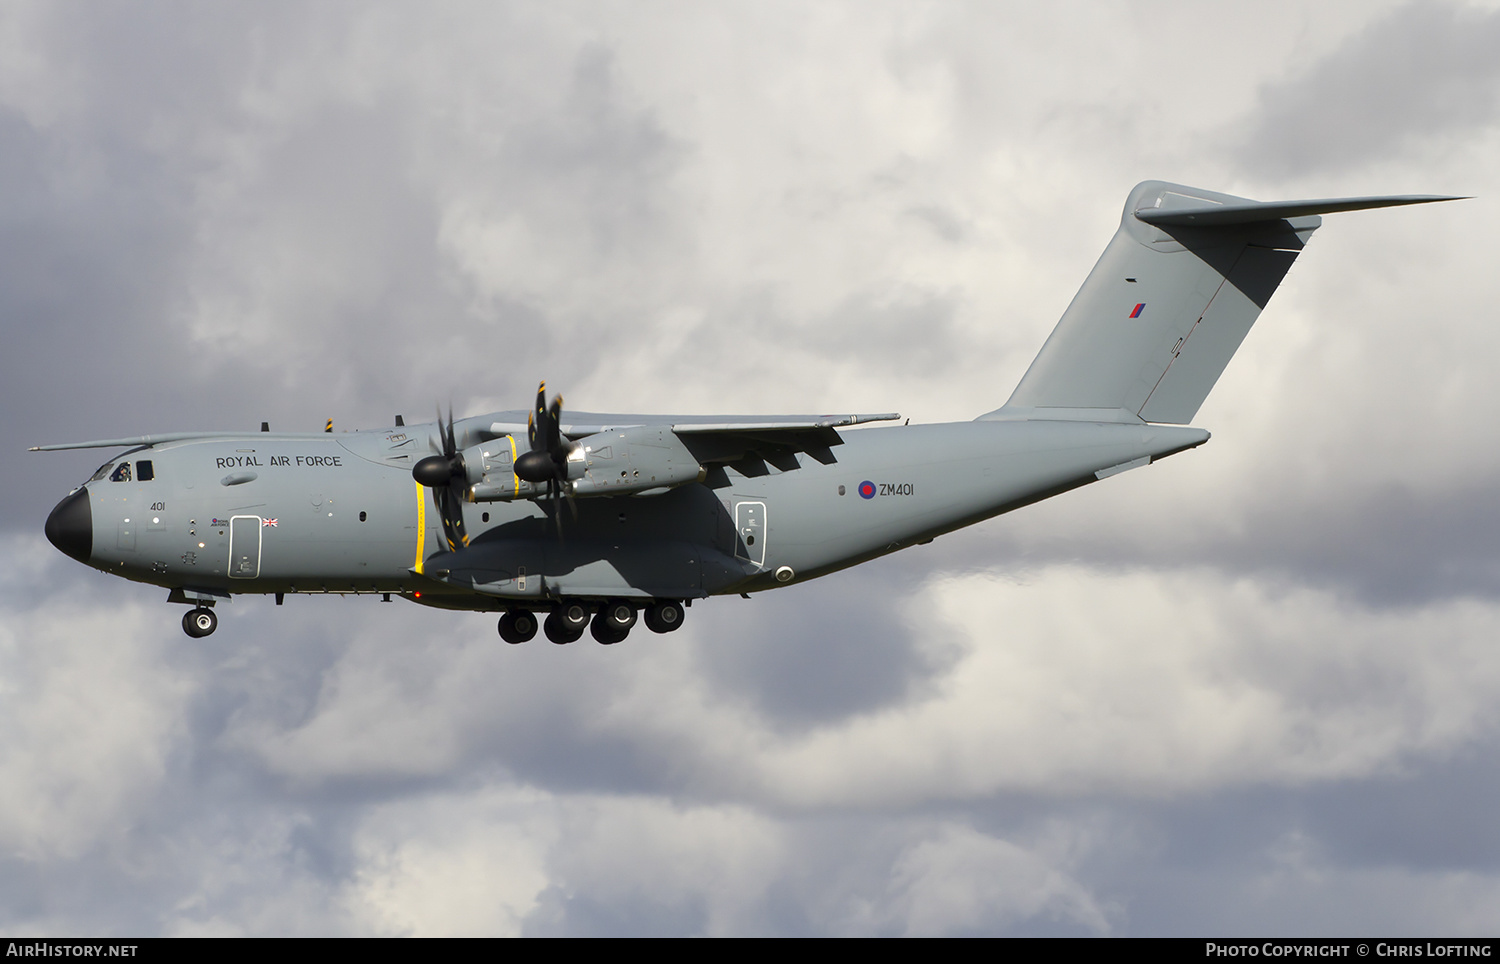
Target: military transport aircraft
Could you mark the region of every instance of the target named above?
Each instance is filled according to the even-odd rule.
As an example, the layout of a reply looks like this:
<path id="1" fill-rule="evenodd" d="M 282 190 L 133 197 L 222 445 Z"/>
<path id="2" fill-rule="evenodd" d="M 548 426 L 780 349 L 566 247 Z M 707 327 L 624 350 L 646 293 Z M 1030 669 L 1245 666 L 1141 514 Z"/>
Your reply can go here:
<path id="1" fill-rule="evenodd" d="M 46 537 L 62 552 L 101 571 L 169 589 L 168 601 L 190 605 L 182 626 L 194 638 L 216 630 L 215 605 L 243 593 L 373 593 L 441 608 L 501 612 L 499 635 L 515 644 L 535 637 L 539 619 L 553 643 L 573 642 L 588 628 L 601 644 L 623 640 L 640 615 L 656 633 L 677 629 L 690 602 L 713 595 L 746 594 L 809 580 L 1201 445 L 1210 433 L 1187 425 L 1325 213 L 1453 199 L 1432 195 L 1263 202 L 1150 180 L 1131 191 L 1112 241 L 1005 405 L 970 422 L 847 429 L 899 419 L 895 414 L 706 417 L 567 413 L 540 388 L 533 408 L 424 423 L 345 433 L 174 433 L 40 447 L 36 450 L 127 447 L 57 505 L 45 524 Z"/>

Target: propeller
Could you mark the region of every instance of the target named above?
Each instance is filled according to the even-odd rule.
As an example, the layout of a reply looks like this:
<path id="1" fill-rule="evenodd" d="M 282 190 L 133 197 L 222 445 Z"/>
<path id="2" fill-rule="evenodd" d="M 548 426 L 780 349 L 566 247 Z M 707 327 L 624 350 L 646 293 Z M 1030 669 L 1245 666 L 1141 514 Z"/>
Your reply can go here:
<path id="1" fill-rule="evenodd" d="M 563 484 L 567 478 L 567 457 L 571 449 L 571 444 L 564 442 L 560 430 L 560 420 L 563 401 L 561 396 L 554 396 L 550 406 L 546 405 L 544 380 L 539 386 L 534 409 L 528 419 L 528 435 L 531 448 L 516 459 L 514 472 L 521 479 L 538 485 L 546 483 L 548 496 L 554 500 L 564 491 Z"/>
<path id="2" fill-rule="evenodd" d="M 467 474 L 465 462 L 457 447 L 451 404 L 445 429 L 441 409 L 437 413 L 438 434 L 442 444 L 441 453 L 420 460 L 412 469 L 413 477 L 419 484 L 431 488 L 442 520 L 444 532 L 451 552 L 468 545 L 462 512 L 464 490 L 467 486 Z"/>

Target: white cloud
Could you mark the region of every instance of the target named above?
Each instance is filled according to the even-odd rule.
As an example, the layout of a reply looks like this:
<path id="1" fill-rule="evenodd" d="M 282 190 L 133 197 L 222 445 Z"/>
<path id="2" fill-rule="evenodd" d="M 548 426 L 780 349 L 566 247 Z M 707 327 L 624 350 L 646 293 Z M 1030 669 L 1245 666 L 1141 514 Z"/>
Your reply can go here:
<path id="1" fill-rule="evenodd" d="M 1111 931 L 1108 909 L 1100 905 L 1084 886 L 1057 867 L 1044 855 L 963 827 L 949 826 L 907 848 L 894 866 L 890 882 L 890 903 L 904 925 L 905 936 L 940 936 L 968 931 L 985 933 L 1039 916 L 1064 920 L 1101 936 Z"/>
<path id="2" fill-rule="evenodd" d="M 1492 603 L 1458 600 L 1392 611 L 1361 606 L 1326 592 L 1285 587 L 1198 570 L 1146 570 L 1117 574 L 1056 565 L 1017 580 L 986 575 L 935 576 L 911 599 L 906 617 L 937 675 L 905 697 L 870 710 L 789 730 L 742 694 L 704 675 L 693 651 L 716 644 L 714 622 L 697 619 L 669 640 L 641 639 L 635 656 L 617 660 L 544 648 L 539 655 L 555 665 L 518 674 L 517 653 L 479 644 L 437 649 L 369 646 L 348 649 L 327 676 L 311 717 L 289 732 L 265 720 L 243 720 L 235 739 L 299 782 L 437 775 L 524 748 L 518 734 L 546 725 L 550 739 L 586 756 L 620 744 L 635 763 L 680 792 L 802 809 L 903 807 L 1021 792 L 1066 796 L 1111 793 L 1159 797 L 1244 786 L 1346 780 L 1396 771 L 1414 759 L 1439 759 L 1492 734 L 1500 661 L 1490 645 L 1500 614 Z"/>
<path id="3" fill-rule="evenodd" d="M 146 814 L 184 737 L 183 714 L 193 693 L 186 675 L 163 660 L 160 644 L 145 641 L 157 635 L 146 628 L 160 613 L 141 604 L 105 610 L 61 594 L 47 594 L 26 609 L 9 611 L 0 626 L 0 853 L 36 862 L 74 858 L 91 848 L 123 841 Z M 16 558 L 22 549 L 35 553 L 34 539 L 10 538 L 6 558 Z"/>

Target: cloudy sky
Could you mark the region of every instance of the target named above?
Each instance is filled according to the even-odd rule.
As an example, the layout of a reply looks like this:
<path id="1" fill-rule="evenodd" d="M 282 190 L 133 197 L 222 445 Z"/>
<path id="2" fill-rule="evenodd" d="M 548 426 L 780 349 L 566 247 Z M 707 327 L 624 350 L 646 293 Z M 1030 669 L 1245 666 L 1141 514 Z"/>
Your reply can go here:
<path id="1" fill-rule="evenodd" d="M 37 934 L 1387 934 L 1500 933 L 1500 430 L 1500 282 L 1492 267 L 1500 218 L 1500 8 L 1454 3 L 843 3 L 12 3 L 0 5 L 0 300 L 5 571 L 0 572 L 0 931 Z M 1464 203 L 1330 216 L 1197 416 L 1215 438 L 1204 448 L 818 582 L 694 606 L 683 632 L 609 647 L 500 644 L 491 617 L 342 599 L 235 600 L 211 640 L 187 640 L 162 591 L 110 579 L 59 554 L 41 536 L 46 511 L 101 460 L 101 453 L 27 454 L 27 445 L 172 430 L 380 425 L 451 401 L 462 414 L 524 406 L 543 376 L 578 409 L 699 412 L 899 411 L 918 422 L 966 419 L 1002 404 L 1111 235 L 1131 185 L 1150 177 L 1263 199 L 1392 193 L 1475 194 Z"/>

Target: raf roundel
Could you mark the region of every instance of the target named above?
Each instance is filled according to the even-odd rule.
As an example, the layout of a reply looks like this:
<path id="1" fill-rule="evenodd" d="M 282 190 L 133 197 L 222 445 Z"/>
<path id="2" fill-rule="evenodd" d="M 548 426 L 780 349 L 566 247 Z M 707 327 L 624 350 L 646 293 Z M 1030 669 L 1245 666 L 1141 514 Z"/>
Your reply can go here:
<path id="1" fill-rule="evenodd" d="M 859 485 L 858 490 L 859 495 L 864 499 L 872 499 L 876 495 L 877 489 L 874 483 L 870 481 L 864 481 Z"/>

